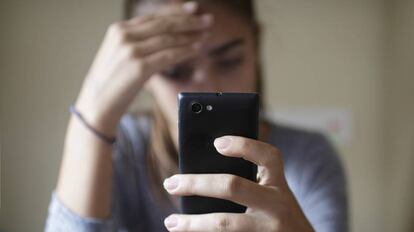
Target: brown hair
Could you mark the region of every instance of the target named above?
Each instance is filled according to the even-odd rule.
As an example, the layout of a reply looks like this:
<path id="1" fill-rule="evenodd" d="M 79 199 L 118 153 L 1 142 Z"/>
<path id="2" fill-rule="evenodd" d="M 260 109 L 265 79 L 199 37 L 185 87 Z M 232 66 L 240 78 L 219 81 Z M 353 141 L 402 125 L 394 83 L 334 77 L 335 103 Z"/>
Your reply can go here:
<path id="1" fill-rule="evenodd" d="M 178 172 L 178 154 L 168 129 L 167 121 L 157 104 L 155 106 L 150 114 L 151 122 L 151 130 L 147 150 L 148 153 L 146 157 L 149 177 L 150 178 L 151 188 L 157 200 L 162 203 L 167 203 L 169 196 L 166 192 L 162 190 L 162 185 L 163 179 Z M 200 2 L 214 2 L 215 4 L 219 4 L 233 11 L 243 18 L 257 30 L 258 26 L 256 14 L 254 6 L 254 0 L 194 0 Z M 125 0 L 124 11 L 124 15 L 127 20 L 136 14 L 136 9 L 146 3 L 162 3 L 169 2 L 166 0 Z M 257 69 L 257 82 L 256 86 L 258 93 L 262 95 L 262 79 L 260 62 L 258 60 Z M 263 103 L 261 99 L 260 106 L 263 109 Z M 256 38 L 258 45 L 260 38 Z"/>

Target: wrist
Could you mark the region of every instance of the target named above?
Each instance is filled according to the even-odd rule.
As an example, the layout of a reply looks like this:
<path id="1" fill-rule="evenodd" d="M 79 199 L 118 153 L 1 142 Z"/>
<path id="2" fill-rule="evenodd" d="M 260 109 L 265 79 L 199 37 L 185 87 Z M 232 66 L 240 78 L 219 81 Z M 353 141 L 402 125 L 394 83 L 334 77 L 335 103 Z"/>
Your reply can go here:
<path id="1" fill-rule="evenodd" d="M 100 110 L 90 104 L 86 104 L 82 101 L 78 101 L 73 105 L 76 109 L 82 116 L 86 123 L 101 133 L 108 137 L 114 137 L 116 133 L 116 130 L 120 120 L 120 116 L 115 116 L 110 112 L 105 112 L 104 110 Z"/>
<path id="2" fill-rule="evenodd" d="M 70 106 L 69 110 L 83 125 L 86 128 L 96 136 L 106 143 L 111 145 L 115 143 L 116 139 L 115 136 L 109 136 L 104 133 L 103 133 L 97 129 L 86 120 L 82 114 L 82 113 L 79 112 L 73 104 L 72 106 Z"/>

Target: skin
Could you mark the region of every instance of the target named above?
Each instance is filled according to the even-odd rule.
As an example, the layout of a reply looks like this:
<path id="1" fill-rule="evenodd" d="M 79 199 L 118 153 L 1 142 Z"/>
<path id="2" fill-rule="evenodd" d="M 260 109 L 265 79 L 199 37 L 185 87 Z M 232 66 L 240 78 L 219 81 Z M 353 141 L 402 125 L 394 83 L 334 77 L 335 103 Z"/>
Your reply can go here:
<path id="1" fill-rule="evenodd" d="M 196 55 L 191 62 L 184 63 L 184 65 L 194 68 L 193 75 L 184 81 L 175 81 L 158 74 L 154 75 L 148 82 L 148 87 L 154 96 L 163 113 L 166 117 L 168 121 L 171 134 L 176 144 L 178 144 L 177 131 L 177 93 L 187 91 L 210 92 L 256 92 L 256 59 L 257 55 L 256 42 L 253 32 L 253 27 L 244 25 L 246 21 L 228 10 L 222 7 L 203 5 L 203 10 L 214 15 L 214 19 L 215 23 L 208 30 L 209 35 Z M 219 64 L 233 61 L 241 58 L 243 62 L 233 67 L 226 67 Z"/>
<path id="2" fill-rule="evenodd" d="M 120 119 L 138 93 L 144 88 L 148 88 L 153 94 L 168 122 L 170 133 L 177 147 L 176 95 L 179 91 L 240 92 L 256 92 L 256 68 L 257 50 L 253 27 L 231 10 L 216 5 L 173 2 L 159 9 L 155 13 L 112 24 L 108 29 L 99 51 L 87 75 L 75 105 L 89 123 L 99 131 L 113 137 Z M 248 210 L 243 214 L 233 214 L 221 213 L 201 215 L 171 215 L 165 219 L 165 225 L 169 231 L 314 231 L 289 188 L 284 177 L 281 155 L 277 148 L 259 141 L 230 135 L 216 139 L 214 144 L 218 152 L 226 156 L 240 157 L 258 164 L 258 183 L 252 182 L 239 177 L 226 174 L 202 175 L 175 175 L 164 180 L 164 187 L 172 196 L 193 195 L 208 196 L 230 200 L 247 206 Z M 57 195 L 66 206 L 77 214 L 87 217 L 106 218 L 110 217 L 111 204 L 112 172 L 111 146 L 99 139 L 83 126 L 76 117 L 71 116 L 66 136 L 62 163 L 56 189 Z M 193 70 L 187 75 L 171 75 L 171 70 Z M 197 8 L 209 13 L 196 14 Z"/>

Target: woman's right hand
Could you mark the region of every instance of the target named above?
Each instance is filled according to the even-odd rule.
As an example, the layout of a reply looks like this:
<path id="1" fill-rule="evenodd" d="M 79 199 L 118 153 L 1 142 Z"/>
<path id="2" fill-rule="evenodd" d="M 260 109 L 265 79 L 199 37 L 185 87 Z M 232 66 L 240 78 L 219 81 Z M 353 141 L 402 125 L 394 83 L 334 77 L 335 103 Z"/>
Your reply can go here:
<path id="1" fill-rule="evenodd" d="M 120 119 L 147 79 L 152 75 L 195 54 L 200 47 L 202 41 L 206 36 L 206 30 L 212 23 L 213 19 L 211 15 L 196 15 L 197 7 L 196 2 L 189 2 L 182 4 L 172 4 L 156 13 L 112 24 L 108 29 L 102 44 L 88 73 L 76 102 L 76 106 L 90 124 L 107 135 L 113 135 Z"/>

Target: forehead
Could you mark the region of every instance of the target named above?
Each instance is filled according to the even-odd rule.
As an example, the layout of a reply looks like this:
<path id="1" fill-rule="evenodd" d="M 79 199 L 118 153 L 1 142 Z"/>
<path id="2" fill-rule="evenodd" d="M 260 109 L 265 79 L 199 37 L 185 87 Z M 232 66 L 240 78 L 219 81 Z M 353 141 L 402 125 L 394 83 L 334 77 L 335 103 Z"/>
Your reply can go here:
<path id="1" fill-rule="evenodd" d="M 209 13 L 213 14 L 214 18 L 214 24 L 210 29 L 211 37 L 210 42 L 213 47 L 220 44 L 236 38 L 241 38 L 247 43 L 249 43 L 249 40 L 253 37 L 252 33 L 252 29 L 251 25 L 247 21 L 247 20 L 240 16 L 233 10 L 231 10 L 221 4 L 202 3 L 200 8 L 201 13 Z"/>
<path id="2" fill-rule="evenodd" d="M 199 14 L 204 14 L 209 13 L 214 16 L 214 24 L 209 30 L 211 36 L 208 42 L 208 47 L 213 47 L 219 45 L 228 41 L 236 38 L 240 38 L 244 39 L 246 43 L 249 43 L 249 40 L 254 37 L 251 23 L 240 15 L 238 14 L 236 9 L 232 9 L 222 3 L 216 2 L 201 1 L 198 2 L 200 10 L 199 9 Z M 134 10 L 134 15 L 142 15 L 149 14 L 155 11 L 161 7 L 165 7 L 169 4 L 176 4 L 178 1 L 169 1 L 171 2 L 160 0 L 153 0 L 149 1 L 145 1 L 137 6 Z"/>

